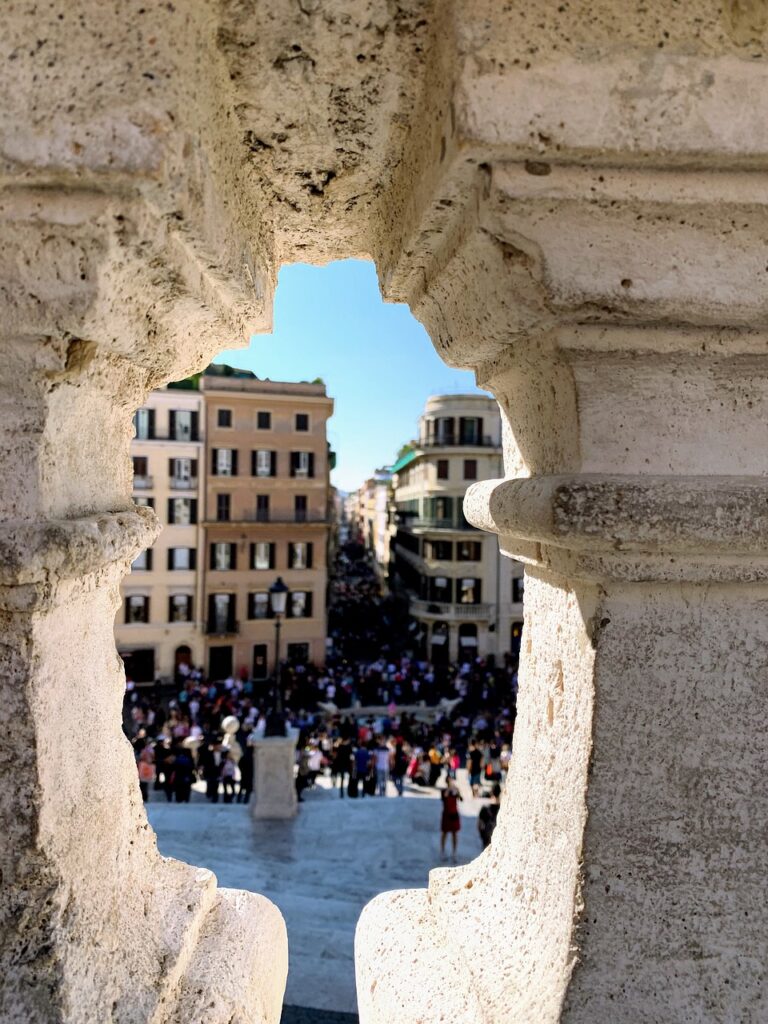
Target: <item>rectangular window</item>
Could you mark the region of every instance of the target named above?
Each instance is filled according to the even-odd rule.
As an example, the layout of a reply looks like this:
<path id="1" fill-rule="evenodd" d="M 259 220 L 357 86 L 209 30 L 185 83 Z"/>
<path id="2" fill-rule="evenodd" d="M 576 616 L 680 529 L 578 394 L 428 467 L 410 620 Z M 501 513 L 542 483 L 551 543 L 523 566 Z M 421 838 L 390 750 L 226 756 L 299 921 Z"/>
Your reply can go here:
<path id="1" fill-rule="evenodd" d="M 190 488 L 196 484 L 197 472 L 197 460 L 185 457 L 169 459 L 169 466 L 170 484 L 171 488 L 182 489 Z"/>
<path id="2" fill-rule="evenodd" d="M 155 501 L 154 497 L 140 496 L 135 496 L 133 500 L 136 505 L 142 507 L 148 507 L 154 509 L 155 507 Z"/>
<path id="3" fill-rule="evenodd" d="M 297 642 L 287 644 L 287 658 L 290 663 L 295 664 L 306 664 L 309 660 L 309 643 Z"/>
<path id="4" fill-rule="evenodd" d="M 235 632 L 236 628 L 235 617 L 235 596 L 231 594 L 216 593 L 209 596 L 208 619 L 208 633 L 223 634 Z"/>
<path id="5" fill-rule="evenodd" d="M 288 544 L 288 569 L 307 569 L 312 567 L 313 544 L 306 542 L 297 542 Z"/>
<path id="6" fill-rule="evenodd" d="M 217 426 L 220 428 L 231 428 L 232 424 L 232 410 L 221 408 L 217 410 Z"/>
<path id="7" fill-rule="evenodd" d="M 452 601 L 451 584 L 451 580 L 445 577 L 431 577 L 429 580 L 428 588 L 429 600 L 447 603 Z"/>
<path id="8" fill-rule="evenodd" d="M 449 459 L 439 459 L 437 462 L 437 479 L 442 480 L 449 480 Z"/>
<path id="9" fill-rule="evenodd" d="M 457 547 L 457 560 L 462 561 L 481 561 L 482 557 L 482 543 L 478 541 L 459 541 Z"/>
<path id="10" fill-rule="evenodd" d="M 191 622 L 193 615 L 193 600 L 192 596 L 183 594 L 174 594 L 169 597 L 169 622 Z"/>
<path id="11" fill-rule="evenodd" d="M 147 623 L 149 620 L 149 597 L 144 595 L 128 595 L 125 601 L 125 624 L 138 623 Z"/>
<path id="12" fill-rule="evenodd" d="M 227 571 L 236 569 L 236 544 L 227 542 L 217 542 L 210 545 L 210 569 L 220 571 Z"/>
<path id="13" fill-rule="evenodd" d="M 270 502 L 269 495 L 262 495 L 264 494 L 256 496 L 256 521 L 261 522 L 265 522 L 269 521 L 270 515 Z"/>
<path id="14" fill-rule="evenodd" d="M 303 495 L 296 495 L 294 499 L 294 516 L 296 522 L 305 522 L 307 519 L 307 496 Z"/>
<path id="15" fill-rule="evenodd" d="M 427 558 L 434 560 L 449 561 L 453 559 L 453 543 L 449 541 L 440 541 L 428 540 L 425 545 Z"/>
<path id="16" fill-rule="evenodd" d="M 474 578 L 462 578 L 459 582 L 458 592 L 457 597 L 459 602 L 463 604 L 478 604 L 481 600 L 480 591 L 481 580 Z"/>
<path id="17" fill-rule="evenodd" d="M 293 451 L 291 454 L 290 473 L 291 477 L 304 478 L 314 478 L 314 453 L 305 451 Z"/>
<path id="18" fill-rule="evenodd" d="M 436 419 L 435 424 L 435 431 L 434 435 L 437 445 L 453 445 L 455 438 L 454 432 L 455 428 L 455 422 L 453 417 L 441 417 Z"/>
<path id="19" fill-rule="evenodd" d="M 168 499 L 168 523 L 175 525 L 190 525 L 197 523 L 197 499 L 192 499 L 184 497 Z"/>
<path id="20" fill-rule="evenodd" d="M 217 521 L 230 521 L 230 513 L 231 497 L 229 493 L 219 493 L 216 497 L 216 515 Z"/>
<path id="21" fill-rule="evenodd" d="M 305 413 L 297 413 L 295 416 L 295 430 L 298 432 L 307 432 L 309 429 L 309 415 Z"/>
<path id="22" fill-rule="evenodd" d="M 271 413 L 268 411 L 257 411 L 257 429 L 262 430 L 271 430 Z"/>
<path id="23" fill-rule="evenodd" d="M 175 410 L 170 412 L 169 417 L 169 432 L 171 439 L 178 441 L 187 442 L 197 441 L 198 437 L 198 413 L 191 410 Z"/>
<path id="24" fill-rule="evenodd" d="M 212 449 L 212 474 L 220 476 L 237 476 L 237 450 L 223 448 L 219 449 Z"/>
<path id="25" fill-rule="evenodd" d="M 155 414 L 154 410 L 143 408 L 136 411 L 134 418 L 135 435 L 136 439 L 145 440 L 154 439 L 154 426 Z"/>
<path id="26" fill-rule="evenodd" d="M 139 477 L 146 478 L 148 475 L 148 460 L 146 457 L 138 456 L 134 456 L 132 460 L 134 477 Z"/>
<path id="27" fill-rule="evenodd" d="M 150 571 L 152 567 L 152 549 L 147 549 L 139 554 L 133 562 L 131 566 L 132 571 Z"/>
<path id="28" fill-rule="evenodd" d="M 194 570 L 196 566 L 196 549 L 183 547 L 168 548 L 168 568 L 171 570 Z"/>
<path id="29" fill-rule="evenodd" d="M 439 521 L 444 522 L 450 522 L 452 518 L 453 508 L 453 501 L 451 497 L 439 497 L 434 499 L 434 518 Z"/>
<path id="30" fill-rule="evenodd" d="M 257 570 L 265 570 L 275 568 L 275 544 L 267 542 L 257 542 L 251 544 L 251 568 Z"/>
<path id="31" fill-rule="evenodd" d="M 477 459 L 465 459 L 463 465 L 463 475 L 465 480 L 477 480 Z"/>
<path id="32" fill-rule="evenodd" d="M 513 603 L 523 603 L 524 597 L 524 577 L 516 577 L 512 579 L 512 599 Z"/>
<path id="33" fill-rule="evenodd" d="M 259 477 L 272 477 L 276 475 L 277 452 L 268 450 L 257 450 L 252 452 L 252 475 Z"/>
<path id="34" fill-rule="evenodd" d="M 291 618 L 309 618 L 312 614 L 312 593 L 305 591 L 290 591 L 287 609 L 287 615 Z"/>
<path id="35" fill-rule="evenodd" d="M 249 594 L 249 619 L 266 619 L 271 617 L 269 598 L 268 592 L 255 592 Z"/>
<path id="36" fill-rule="evenodd" d="M 461 417 L 459 421 L 459 440 L 460 444 L 469 445 L 477 445 L 482 443 L 482 419 L 477 417 Z"/>

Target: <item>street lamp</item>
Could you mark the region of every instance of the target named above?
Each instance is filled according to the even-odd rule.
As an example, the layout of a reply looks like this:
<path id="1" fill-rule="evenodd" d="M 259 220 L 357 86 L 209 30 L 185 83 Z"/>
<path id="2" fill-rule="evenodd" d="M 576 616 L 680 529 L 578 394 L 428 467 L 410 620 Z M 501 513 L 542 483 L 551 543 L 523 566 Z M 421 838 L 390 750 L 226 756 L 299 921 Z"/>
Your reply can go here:
<path id="1" fill-rule="evenodd" d="M 280 671 L 280 636 L 281 620 L 285 613 L 288 589 L 281 577 L 278 577 L 269 589 L 270 608 L 275 619 L 275 690 L 274 707 L 267 718 L 264 736 L 286 736 L 286 731 L 285 721 L 283 713 Z"/>

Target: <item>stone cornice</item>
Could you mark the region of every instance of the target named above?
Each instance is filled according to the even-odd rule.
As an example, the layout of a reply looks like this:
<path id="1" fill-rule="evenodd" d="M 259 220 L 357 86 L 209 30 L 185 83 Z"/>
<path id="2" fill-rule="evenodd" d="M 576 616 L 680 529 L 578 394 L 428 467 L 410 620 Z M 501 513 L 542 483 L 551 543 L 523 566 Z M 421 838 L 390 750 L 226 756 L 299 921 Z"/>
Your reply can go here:
<path id="1" fill-rule="evenodd" d="M 760 478 L 715 476 L 672 477 L 576 474 L 487 481 L 472 486 L 465 497 L 465 515 L 476 527 L 499 535 L 502 548 L 526 561 L 584 577 L 634 579 L 765 579 L 768 574 L 768 483 Z"/>

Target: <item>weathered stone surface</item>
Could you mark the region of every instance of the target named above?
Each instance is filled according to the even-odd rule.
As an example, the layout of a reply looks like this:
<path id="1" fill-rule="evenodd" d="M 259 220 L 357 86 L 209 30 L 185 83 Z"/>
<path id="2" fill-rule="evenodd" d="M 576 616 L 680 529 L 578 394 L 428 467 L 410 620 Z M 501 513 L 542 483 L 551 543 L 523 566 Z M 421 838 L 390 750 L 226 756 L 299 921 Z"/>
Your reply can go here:
<path id="1" fill-rule="evenodd" d="M 192 870 L 159 859 L 139 804 L 133 763 L 118 729 L 122 680 L 110 632 L 119 576 L 154 527 L 130 508 L 129 418 L 149 388 L 200 367 L 219 349 L 267 327 L 279 263 L 366 254 L 376 259 L 386 297 L 408 301 L 448 363 L 471 367 L 499 400 L 505 423 L 505 481 L 482 485 L 469 495 L 467 511 L 531 567 L 519 721 L 511 787 L 490 852 L 457 873 L 435 873 L 427 893 L 381 898 L 364 914 L 357 943 L 363 1021 L 471 1020 L 757 1021 L 768 934 L 755 908 L 757 880 L 765 874 L 760 766 L 766 758 L 761 682 L 767 408 L 765 210 L 767 16 L 762 3 L 651 0 L 634 8 L 609 0 L 589 4 L 351 0 L 266 4 L 76 0 L 46 7 L 9 0 L 0 35 L 0 286 L 3 302 L 3 359 L 0 363 L 0 616 L 3 622 L 0 823 L 4 833 L 0 1016 L 11 1021 L 163 1021 L 187 979 L 205 978 L 196 949 L 216 949 L 231 970 L 216 993 L 216 1015 L 277 1017 L 279 973 L 260 957 L 267 933 L 285 956 L 278 921 L 263 903 L 256 923 Z M 231 936 L 251 953 L 232 956 Z"/>

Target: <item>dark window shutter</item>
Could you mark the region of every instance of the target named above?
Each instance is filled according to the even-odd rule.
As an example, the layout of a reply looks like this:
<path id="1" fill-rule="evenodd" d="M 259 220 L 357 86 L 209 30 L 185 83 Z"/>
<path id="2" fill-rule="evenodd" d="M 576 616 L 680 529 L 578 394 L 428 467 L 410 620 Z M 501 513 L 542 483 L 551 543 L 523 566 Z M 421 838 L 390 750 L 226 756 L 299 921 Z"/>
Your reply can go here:
<path id="1" fill-rule="evenodd" d="M 238 476 L 238 450 L 234 449 L 236 450 L 232 450 L 231 461 L 231 468 L 232 476 Z"/>
<path id="2" fill-rule="evenodd" d="M 309 591 L 306 595 L 305 612 L 305 617 L 311 617 L 313 612 L 313 592 Z"/>
<path id="3" fill-rule="evenodd" d="M 148 571 L 152 569 L 152 561 L 153 551 L 151 547 L 146 553 L 146 566 Z"/>
<path id="4" fill-rule="evenodd" d="M 482 601 L 482 596 L 481 591 L 482 581 L 478 578 L 476 581 L 476 602 L 479 603 Z"/>
<path id="5" fill-rule="evenodd" d="M 251 452 L 251 475 L 255 477 L 257 474 L 257 451 L 253 450 Z"/>
<path id="6" fill-rule="evenodd" d="M 173 477 L 175 474 L 175 458 L 169 458 L 168 463 L 168 470 L 169 476 Z"/>
<path id="7" fill-rule="evenodd" d="M 192 524 L 197 524 L 197 517 L 198 499 L 191 499 L 191 509 L 190 520 Z"/>
<path id="8" fill-rule="evenodd" d="M 167 567 L 170 571 L 173 567 L 173 549 L 169 548 L 167 551 Z"/>
<path id="9" fill-rule="evenodd" d="M 149 439 L 154 439 L 155 435 L 155 409 L 148 409 L 148 433 Z"/>
<path id="10" fill-rule="evenodd" d="M 250 556 L 249 567 L 254 570 L 255 567 L 256 547 L 256 543 L 250 543 Z"/>
<path id="11" fill-rule="evenodd" d="M 313 543 L 309 542 L 307 545 L 307 558 L 306 560 L 307 564 L 307 568 L 312 568 L 313 562 Z"/>
<path id="12" fill-rule="evenodd" d="M 288 564 L 287 566 L 289 569 L 294 567 L 294 561 L 295 547 L 294 543 L 290 542 L 288 544 Z"/>
<path id="13" fill-rule="evenodd" d="M 229 545 L 230 557 L 230 569 L 235 570 L 237 562 L 237 545 L 233 543 Z"/>
<path id="14" fill-rule="evenodd" d="M 127 596 L 124 601 L 124 620 L 125 624 L 129 624 L 130 620 L 129 613 L 129 602 Z"/>
<path id="15" fill-rule="evenodd" d="M 211 570 L 215 569 L 215 544 L 211 542 L 210 549 L 210 558 L 209 567 Z"/>
<path id="16" fill-rule="evenodd" d="M 215 622 L 215 602 L 214 595 L 209 595 L 208 608 L 208 614 L 209 628 L 211 628 Z"/>
<path id="17" fill-rule="evenodd" d="M 217 458 L 218 450 L 214 448 L 211 451 L 212 460 L 211 458 L 211 471 L 212 475 L 217 475 Z"/>
<path id="18" fill-rule="evenodd" d="M 199 414 L 197 411 L 193 411 L 191 415 L 191 441 L 197 441 L 199 436 Z"/>
<path id="19" fill-rule="evenodd" d="M 286 605 L 285 618 L 293 618 L 293 606 L 291 598 L 291 593 L 290 590 L 286 596 Z"/>
<path id="20" fill-rule="evenodd" d="M 315 474 L 315 457 L 314 453 L 309 453 L 308 468 L 308 474 L 310 478 L 313 478 Z"/>
<path id="21" fill-rule="evenodd" d="M 271 464 L 271 470 L 270 468 L 271 476 L 273 477 L 277 476 L 277 452 L 272 450 L 270 454 Z"/>
<path id="22" fill-rule="evenodd" d="M 192 459 L 190 464 L 191 468 L 191 478 L 196 480 L 198 473 L 198 459 Z"/>
<path id="23" fill-rule="evenodd" d="M 275 565 L 276 543 L 270 543 L 269 548 L 269 565 L 270 569 L 274 569 Z"/>
<path id="24" fill-rule="evenodd" d="M 196 569 L 196 559 L 197 551 L 195 548 L 191 548 L 189 555 L 189 563 L 191 571 Z"/>
<path id="25" fill-rule="evenodd" d="M 234 632 L 235 625 L 236 598 L 234 594 L 229 596 L 228 607 L 227 625 L 230 632 Z"/>
<path id="26" fill-rule="evenodd" d="M 174 524 L 174 499 L 169 497 L 168 502 L 168 507 L 167 520 L 169 524 Z"/>
<path id="27" fill-rule="evenodd" d="M 483 418 L 478 418 L 477 425 L 478 423 L 478 436 L 479 434 L 478 440 L 481 445 L 483 442 L 483 427 L 484 423 Z"/>
<path id="28" fill-rule="evenodd" d="M 174 603 L 172 596 L 168 598 L 168 622 L 173 622 L 173 617 Z"/>
<path id="29" fill-rule="evenodd" d="M 176 429 L 176 415 L 175 411 L 169 411 L 169 439 L 175 439 Z"/>
<path id="30" fill-rule="evenodd" d="M 290 476 L 295 477 L 298 461 L 298 452 L 290 452 Z"/>

